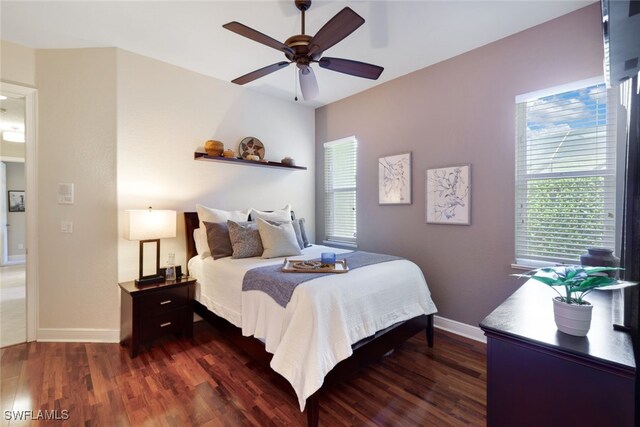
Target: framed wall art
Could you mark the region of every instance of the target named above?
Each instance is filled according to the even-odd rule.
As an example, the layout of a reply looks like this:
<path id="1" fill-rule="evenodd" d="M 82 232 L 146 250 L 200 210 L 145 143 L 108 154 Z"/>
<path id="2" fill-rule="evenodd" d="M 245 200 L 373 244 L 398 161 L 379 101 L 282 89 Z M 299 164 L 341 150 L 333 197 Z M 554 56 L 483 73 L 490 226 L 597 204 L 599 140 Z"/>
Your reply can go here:
<path id="1" fill-rule="evenodd" d="M 8 200 L 9 212 L 25 212 L 25 191 L 20 191 L 8 190 Z"/>
<path id="2" fill-rule="evenodd" d="M 470 165 L 466 164 L 440 168 L 427 169 L 425 175 L 425 197 L 426 223 L 462 225 L 470 225 L 470 204 L 471 200 L 470 169 Z"/>
<path id="3" fill-rule="evenodd" d="M 379 205 L 412 204 L 411 195 L 412 190 L 411 181 L 411 153 L 395 155 L 379 158 L 378 168 L 379 170 Z"/>

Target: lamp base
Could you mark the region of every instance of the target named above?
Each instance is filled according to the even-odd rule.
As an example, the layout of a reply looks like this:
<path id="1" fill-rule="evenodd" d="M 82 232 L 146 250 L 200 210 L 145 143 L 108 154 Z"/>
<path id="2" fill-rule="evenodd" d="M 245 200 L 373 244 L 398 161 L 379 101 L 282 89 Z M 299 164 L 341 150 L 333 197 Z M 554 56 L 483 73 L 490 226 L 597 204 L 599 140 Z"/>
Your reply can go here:
<path id="1" fill-rule="evenodd" d="M 140 278 L 136 280 L 134 280 L 135 285 L 138 286 L 144 286 L 163 282 L 165 281 L 165 277 L 161 275 L 151 275 L 149 276 L 145 276 Z"/>

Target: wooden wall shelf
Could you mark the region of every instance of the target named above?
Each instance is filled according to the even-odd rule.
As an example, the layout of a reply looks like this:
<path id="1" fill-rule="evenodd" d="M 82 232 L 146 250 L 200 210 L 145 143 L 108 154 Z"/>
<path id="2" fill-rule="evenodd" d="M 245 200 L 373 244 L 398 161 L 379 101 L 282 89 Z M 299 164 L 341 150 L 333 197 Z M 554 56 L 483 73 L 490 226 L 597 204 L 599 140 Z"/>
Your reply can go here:
<path id="1" fill-rule="evenodd" d="M 194 160 L 203 160 L 224 162 L 248 165 L 248 166 L 271 167 L 286 169 L 301 170 L 307 170 L 307 167 L 301 166 L 292 166 L 288 165 L 278 162 L 271 161 L 265 162 L 256 161 L 234 158 L 216 157 L 210 156 L 205 153 L 199 152 L 194 152 Z"/>

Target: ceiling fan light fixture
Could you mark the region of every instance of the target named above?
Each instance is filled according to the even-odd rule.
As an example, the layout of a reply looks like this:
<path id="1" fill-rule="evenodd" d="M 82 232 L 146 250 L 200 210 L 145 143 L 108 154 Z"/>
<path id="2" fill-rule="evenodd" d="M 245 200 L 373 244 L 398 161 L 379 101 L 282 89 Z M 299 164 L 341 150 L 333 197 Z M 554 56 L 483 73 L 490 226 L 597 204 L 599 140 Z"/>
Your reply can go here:
<path id="1" fill-rule="evenodd" d="M 320 67 L 349 75 L 376 80 L 385 68 L 379 66 L 346 59 L 330 58 L 321 58 L 322 53 L 347 37 L 363 24 L 365 20 L 350 8 L 345 7 L 328 21 L 314 36 L 305 35 L 305 12 L 311 5 L 311 0 L 295 0 L 295 5 L 301 12 L 301 34 L 292 36 L 282 43 L 245 25 L 235 21 L 222 25 L 225 29 L 280 51 L 284 53 L 289 62 L 281 62 L 264 67 L 232 80 L 232 83 L 243 85 L 272 73 L 292 63 L 297 64 L 301 91 L 305 100 L 313 99 L 319 96 L 317 81 L 310 65 L 313 62 L 319 63 Z"/>

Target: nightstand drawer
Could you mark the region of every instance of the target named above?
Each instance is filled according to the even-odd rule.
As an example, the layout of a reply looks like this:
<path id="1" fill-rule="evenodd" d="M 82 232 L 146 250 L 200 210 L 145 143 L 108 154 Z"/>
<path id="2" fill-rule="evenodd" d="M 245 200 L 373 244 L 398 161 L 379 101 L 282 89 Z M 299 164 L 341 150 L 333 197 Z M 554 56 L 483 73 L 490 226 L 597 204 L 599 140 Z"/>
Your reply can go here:
<path id="1" fill-rule="evenodd" d="M 145 341 L 154 339 L 167 334 L 182 332 L 185 324 L 186 316 L 191 313 L 185 313 L 185 309 L 180 309 L 168 312 L 146 319 L 141 327 L 141 339 Z"/>
<path id="2" fill-rule="evenodd" d="M 145 296 L 140 302 L 141 313 L 144 317 L 158 315 L 179 308 L 188 306 L 189 302 L 189 289 L 185 286 L 180 286 L 159 291 Z"/>

